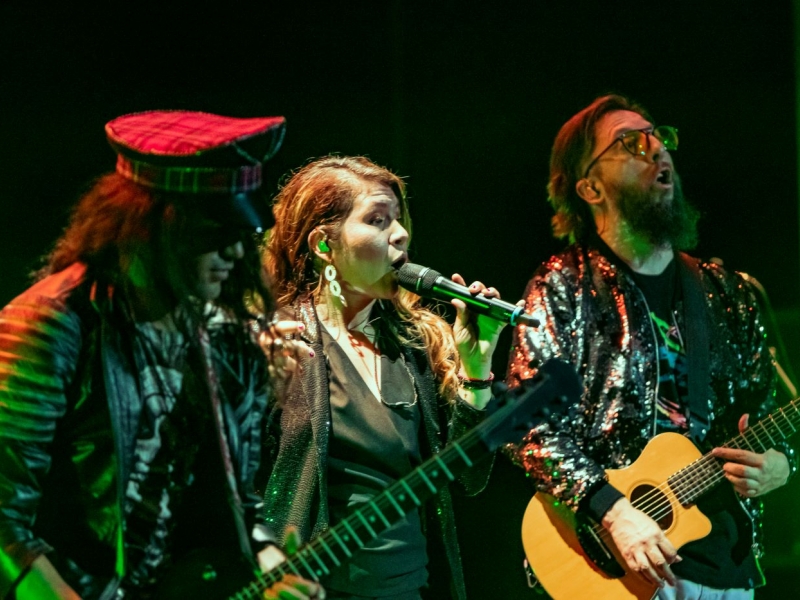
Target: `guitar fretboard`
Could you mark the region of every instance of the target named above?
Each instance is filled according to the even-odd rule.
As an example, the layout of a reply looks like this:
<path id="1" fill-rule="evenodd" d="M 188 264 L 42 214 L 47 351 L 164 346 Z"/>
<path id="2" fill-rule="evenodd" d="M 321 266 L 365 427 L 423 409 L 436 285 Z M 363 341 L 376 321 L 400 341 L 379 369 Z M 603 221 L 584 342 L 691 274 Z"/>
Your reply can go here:
<path id="1" fill-rule="evenodd" d="M 263 592 L 287 575 L 291 574 L 316 582 L 347 561 L 357 552 L 453 480 L 462 471 L 468 468 L 502 444 L 519 441 L 525 434 L 552 414 L 560 414 L 580 397 L 581 386 L 574 369 L 563 361 L 552 359 L 541 366 L 538 376 L 502 394 L 506 401 L 499 401 L 501 407 L 466 434 L 382 492 L 372 500 L 304 546 L 267 573 L 257 575 L 257 579 L 228 600 L 249 600 L 263 597 Z"/>
<path id="2" fill-rule="evenodd" d="M 415 469 L 411 473 L 382 492 L 373 500 L 303 547 L 296 553 L 233 596 L 229 600 L 246 600 L 262 598 L 264 590 L 282 579 L 284 575 L 291 574 L 307 579 L 317 581 L 348 560 L 354 554 L 436 493 L 455 478 L 457 474 L 471 466 L 487 452 L 477 430 L 459 440 Z"/>
<path id="3" fill-rule="evenodd" d="M 757 453 L 762 453 L 775 446 L 778 441 L 785 440 L 800 429 L 800 397 L 769 415 L 726 443 L 723 447 L 748 450 Z M 669 478 L 669 486 L 680 502 L 685 505 L 693 503 L 700 496 L 713 487 L 724 478 L 721 461 L 709 453 L 692 463 Z"/>

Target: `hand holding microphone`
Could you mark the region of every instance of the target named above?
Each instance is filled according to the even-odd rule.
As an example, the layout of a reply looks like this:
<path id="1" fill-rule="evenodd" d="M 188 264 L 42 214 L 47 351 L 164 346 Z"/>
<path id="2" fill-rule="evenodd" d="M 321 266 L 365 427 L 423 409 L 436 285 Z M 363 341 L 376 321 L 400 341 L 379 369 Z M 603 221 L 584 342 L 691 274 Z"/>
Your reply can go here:
<path id="1" fill-rule="evenodd" d="M 534 327 L 539 326 L 539 321 L 523 311 L 523 307 L 492 297 L 488 297 L 481 293 L 472 295 L 468 287 L 447 279 L 438 272 L 426 267 L 411 263 L 405 263 L 397 272 L 398 283 L 403 287 L 423 297 L 447 301 L 458 299 L 465 303 L 471 311 L 514 326 L 522 324 Z"/>
<path id="2" fill-rule="evenodd" d="M 396 271 L 399 285 L 421 296 L 450 302 L 456 306 L 457 316 L 453 329 L 454 339 L 461 363 L 459 377 L 463 378 L 460 396 L 477 408 L 484 408 L 492 396 L 484 385 L 492 381 L 493 377 L 491 370 L 492 356 L 497 344 L 500 333 L 506 324 L 524 323 L 534 326 L 539 324 L 537 320 L 524 313 L 522 308 L 501 300 L 495 288 L 486 288 L 480 281 L 467 288 L 461 275 L 454 275 L 452 280 L 447 279 L 437 272 L 417 264 L 406 263 Z M 484 316 L 476 317 L 469 312 Z M 475 382 L 481 383 L 479 387 L 475 387 Z"/>
<path id="3" fill-rule="evenodd" d="M 459 377 L 465 378 L 462 387 L 470 380 L 471 385 L 458 393 L 477 408 L 484 408 L 491 397 L 489 390 L 481 387 L 493 379 L 492 370 L 492 357 L 502 330 L 508 324 L 525 323 L 529 325 L 538 325 L 536 319 L 524 313 L 521 307 L 500 300 L 500 294 L 493 288 L 488 288 L 477 281 L 467 288 L 461 275 L 453 275 L 453 282 L 431 269 L 407 262 L 397 270 L 397 282 L 403 287 L 421 296 L 450 302 L 456 306 L 457 314 L 453 330 L 453 335 L 461 362 Z M 481 388 L 475 390 L 473 382 L 480 382 Z"/>

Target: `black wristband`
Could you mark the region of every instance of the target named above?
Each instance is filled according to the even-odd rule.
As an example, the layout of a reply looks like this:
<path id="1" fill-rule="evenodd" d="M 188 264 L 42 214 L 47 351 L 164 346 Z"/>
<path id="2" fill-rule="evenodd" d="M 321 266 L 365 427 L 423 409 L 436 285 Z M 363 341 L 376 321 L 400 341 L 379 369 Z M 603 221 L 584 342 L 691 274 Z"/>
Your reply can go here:
<path id="1" fill-rule="evenodd" d="M 461 387 L 468 390 L 481 390 L 490 388 L 494 380 L 494 375 L 491 371 L 488 379 L 474 379 L 468 378 L 459 374 L 458 376 Z"/>

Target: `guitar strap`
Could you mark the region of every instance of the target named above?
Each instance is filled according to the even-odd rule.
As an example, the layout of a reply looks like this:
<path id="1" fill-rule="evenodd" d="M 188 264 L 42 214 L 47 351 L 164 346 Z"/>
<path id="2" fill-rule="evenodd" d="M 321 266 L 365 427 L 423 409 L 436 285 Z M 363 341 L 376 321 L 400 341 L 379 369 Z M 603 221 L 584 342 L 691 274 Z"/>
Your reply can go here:
<path id="1" fill-rule="evenodd" d="M 679 253 L 680 261 L 678 262 L 680 282 L 683 293 L 683 310 L 688 368 L 688 401 L 691 438 L 697 443 L 702 442 L 707 435 L 709 424 L 708 391 L 710 384 L 710 321 L 699 268 L 695 260 L 684 253 Z"/>
<path id="2" fill-rule="evenodd" d="M 198 348 L 205 367 L 205 376 L 201 380 L 208 388 L 212 409 L 213 420 L 218 441 L 227 484 L 225 491 L 233 516 L 241 552 L 243 556 L 252 556 L 244 514 L 244 506 L 238 491 L 237 478 L 231 455 L 230 446 L 226 432 L 226 420 L 224 415 L 225 411 L 219 396 L 219 386 L 215 368 L 211 355 L 212 351 L 208 333 L 205 329 L 199 329 L 199 342 Z"/>

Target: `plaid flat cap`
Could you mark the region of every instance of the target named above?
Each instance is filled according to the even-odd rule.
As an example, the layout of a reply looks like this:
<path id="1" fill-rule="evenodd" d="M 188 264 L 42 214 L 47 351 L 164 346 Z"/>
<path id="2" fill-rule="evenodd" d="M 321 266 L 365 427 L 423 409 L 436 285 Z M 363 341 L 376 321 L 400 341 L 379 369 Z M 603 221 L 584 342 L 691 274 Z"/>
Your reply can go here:
<path id="1" fill-rule="evenodd" d="M 257 190 L 262 184 L 262 164 L 274 155 L 281 145 L 285 131 L 285 119 L 281 117 L 235 118 L 194 111 L 149 111 L 121 116 L 106 124 L 105 129 L 109 143 L 118 154 L 116 172 L 140 185 L 160 190 L 201 194 L 238 194 Z"/>

